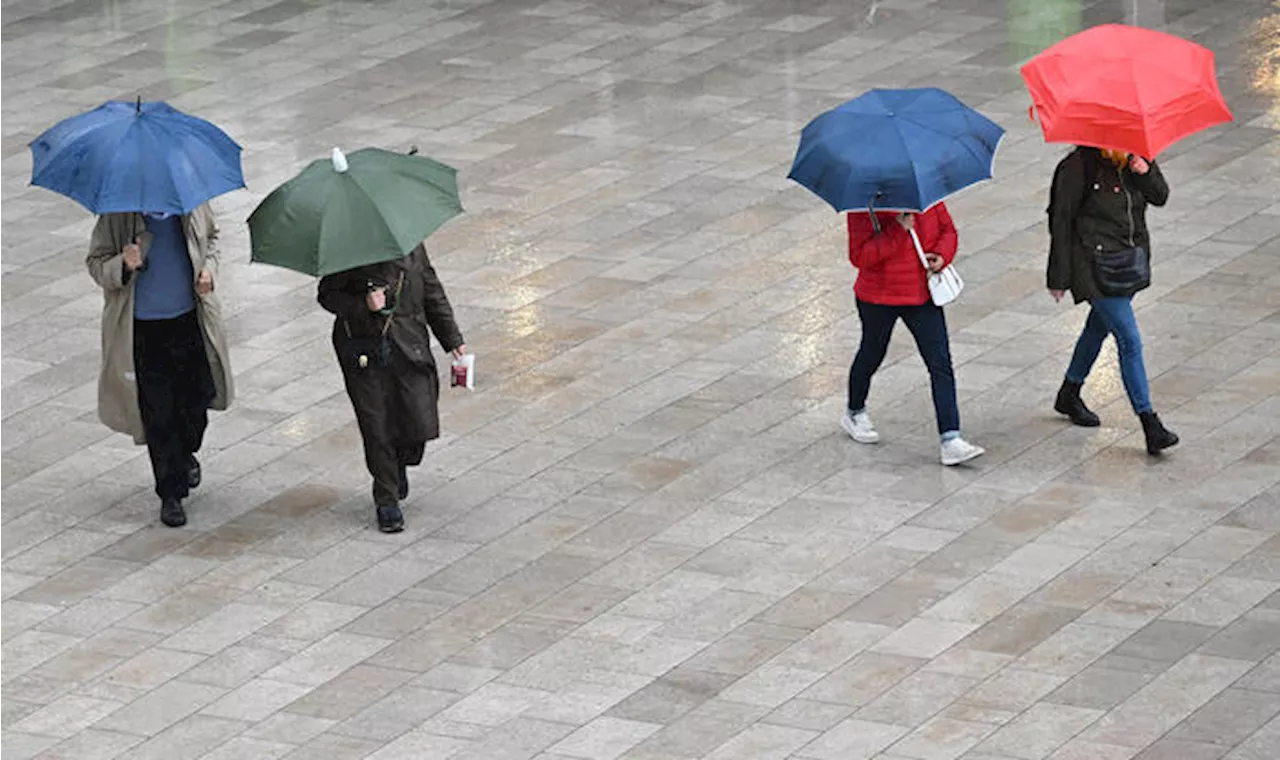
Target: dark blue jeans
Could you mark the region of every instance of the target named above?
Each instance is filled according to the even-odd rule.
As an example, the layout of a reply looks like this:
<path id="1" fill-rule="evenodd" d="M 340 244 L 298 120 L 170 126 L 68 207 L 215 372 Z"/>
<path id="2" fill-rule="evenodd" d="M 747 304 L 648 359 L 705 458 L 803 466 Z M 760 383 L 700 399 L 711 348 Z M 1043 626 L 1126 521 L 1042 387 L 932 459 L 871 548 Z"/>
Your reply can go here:
<path id="1" fill-rule="evenodd" d="M 1091 301 L 1091 311 L 1076 345 L 1065 377 L 1072 383 L 1082 384 L 1088 376 L 1108 335 L 1114 336 L 1117 345 L 1121 378 L 1134 412 L 1139 415 L 1152 410 L 1147 376 L 1143 356 L 1142 341 L 1130 297 L 1106 297 Z"/>
<path id="2" fill-rule="evenodd" d="M 891 306 L 872 304 L 858 300 L 857 307 L 862 326 L 861 344 L 850 370 L 848 386 L 848 409 L 854 412 L 864 411 L 872 377 L 882 364 L 897 320 L 902 319 L 911 333 L 929 372 L 938 430 L 944 439 L 959 436 L 960 424 L 955 380 L 949 346 L 949 339 L 943 309 L 930 302 L 919 306 Z"/>

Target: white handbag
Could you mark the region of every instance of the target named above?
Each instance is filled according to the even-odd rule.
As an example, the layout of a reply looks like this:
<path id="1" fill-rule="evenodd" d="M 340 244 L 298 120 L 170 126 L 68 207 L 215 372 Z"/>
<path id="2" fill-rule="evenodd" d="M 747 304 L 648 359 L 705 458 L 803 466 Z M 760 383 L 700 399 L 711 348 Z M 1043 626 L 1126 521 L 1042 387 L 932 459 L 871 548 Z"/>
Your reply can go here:
<path id="1" fill-rule="evenodd" d="M 911 228 L 909 232 L 920 261 L 928 276 L 928 286 L 933 303 L 938 306 L 944 306 L 955 300 L 961 293 L 964 287 L 964 282 L 954 265 L 948 266 L 937 272 L 932 272 L 915 230 Z"/>

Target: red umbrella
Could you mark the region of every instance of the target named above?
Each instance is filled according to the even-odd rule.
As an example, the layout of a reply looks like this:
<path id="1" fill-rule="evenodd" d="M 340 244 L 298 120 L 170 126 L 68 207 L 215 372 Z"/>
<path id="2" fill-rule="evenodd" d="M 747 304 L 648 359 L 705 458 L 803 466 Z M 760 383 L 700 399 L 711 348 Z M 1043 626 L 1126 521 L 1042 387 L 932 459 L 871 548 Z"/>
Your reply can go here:
<path id="1" fill-rule="evenodd" d="M 1020 68 L 1033 100 L 1032 119 L 1038 116 L 1046 141 L 1120 150 L 1151 158 L 1178 140 L 1200 130 L 1233 119 L 1216 82 L 1213 51 L 1181 38 L 1141 27 L 1107 24 L 1082 31 L 1044 50 Z"/>

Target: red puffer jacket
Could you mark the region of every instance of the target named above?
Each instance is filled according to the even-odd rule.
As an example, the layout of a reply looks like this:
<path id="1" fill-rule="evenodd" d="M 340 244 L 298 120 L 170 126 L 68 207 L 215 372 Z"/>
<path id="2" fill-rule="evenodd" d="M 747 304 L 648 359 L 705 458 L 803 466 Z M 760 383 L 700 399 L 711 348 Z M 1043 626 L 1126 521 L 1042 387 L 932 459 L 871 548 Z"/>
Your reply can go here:
<path id="1" fill-rule="evenodd" d="M 856 298 L 864 302 L 882 305 L 922 305 L 930 300 L 926 273 L 907 231 L 896 221 L 894 212 L 876 212 L 881 232 L 875 233 L 869 213 L 851 211 L 848 215 L 849 245 L 849 260 L 858 271 L 855 287 Z M 915 217 L 915 229 L 925 253 L 939 253 L 949 267 L 955 257 L 958 243 L 955 226 L 944 204 L 940 203 Z"/>

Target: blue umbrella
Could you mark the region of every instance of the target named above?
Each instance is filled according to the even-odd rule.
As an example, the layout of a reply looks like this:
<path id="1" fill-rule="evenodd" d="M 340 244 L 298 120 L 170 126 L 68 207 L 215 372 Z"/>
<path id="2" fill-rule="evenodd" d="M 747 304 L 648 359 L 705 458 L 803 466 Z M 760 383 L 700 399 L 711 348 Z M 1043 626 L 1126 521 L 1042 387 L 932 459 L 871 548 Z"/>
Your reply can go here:
<path id="1" fill-rule="evenodd" d="M 899 90 L 872 90 L 817 117 L 805 127 L 789 177 L 824 199 L 838 211 L 865 210 L 922 211 L 963 188 L 991 177 L 995 151 L 1005 130 L 943 90 L 926 88 Z"/>
<path id="2" fill-rule="evenodd" d="M 241 147 L 212 123 L 182 113 L 163 102 L 133 103 L 111 101 L 91 111 L 59 122 L 32 142 L 33 164 L 32 183 L 72 198 L 96 214 L 115 212 L 162 212 L 185 215 L 209 199 L 245 186 L 240 161 Z"/>

